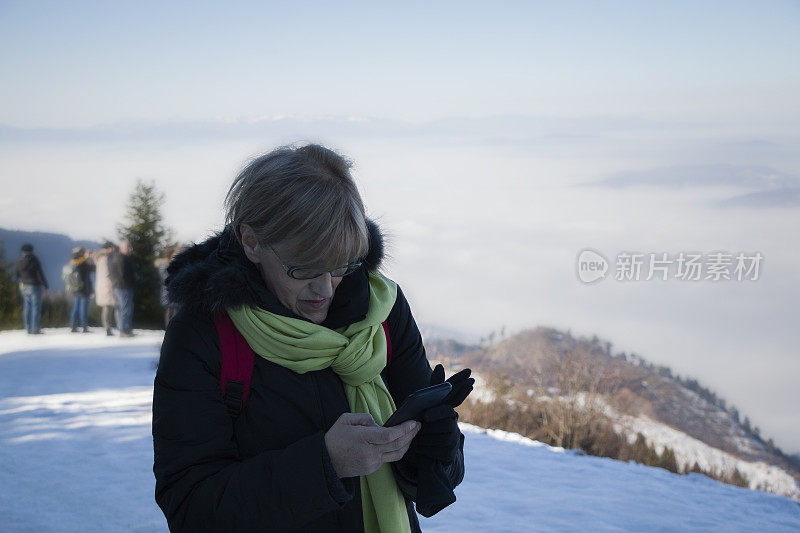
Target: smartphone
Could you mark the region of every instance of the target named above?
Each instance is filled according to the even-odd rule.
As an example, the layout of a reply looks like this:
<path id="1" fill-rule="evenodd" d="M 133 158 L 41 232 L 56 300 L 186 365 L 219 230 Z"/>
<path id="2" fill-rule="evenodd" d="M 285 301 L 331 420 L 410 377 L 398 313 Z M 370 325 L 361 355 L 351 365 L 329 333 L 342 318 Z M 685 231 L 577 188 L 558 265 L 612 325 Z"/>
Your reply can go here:
<path id="1" fill-rule="evenodd" d="M 399 409 L 398 408 L 382 426 L 389 427 L 398 425 L 408 420 L 414 420 L 421 421 L 421 414 L 426 410 L 439 404 L 445 398 L 452 388 L 452 384 L 445 382 L 421 389 L 409 395 Z"/>

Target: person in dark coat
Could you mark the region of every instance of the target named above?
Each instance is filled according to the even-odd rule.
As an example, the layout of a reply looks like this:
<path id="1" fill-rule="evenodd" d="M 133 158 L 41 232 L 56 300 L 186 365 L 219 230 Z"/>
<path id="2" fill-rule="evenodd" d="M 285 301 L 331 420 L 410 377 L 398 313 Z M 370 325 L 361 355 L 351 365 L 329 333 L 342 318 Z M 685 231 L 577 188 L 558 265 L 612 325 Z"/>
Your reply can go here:
<path id="1" fill-rule="evenodd" d="M 29 242 L 21 246 L 21 255 L 15 263 L 15 276 L 20 286 L 23 302 L 23 325 L 28 334 L 41 334 L 40 326 L 41 308 L 42 297 L 49 289 L 40 261 L 34 253 L 34 247 Z"/>
<path id="2" fill-rule="evenodd" d="M 88 315 L 89 299 L 93 296 L 94 292 L 91 273 L 95 271 L 95 265 L 90 260 L 83 247 L 76 247 L 72 252 L 71 260 L 63 269 L 62 274 L 66 284 L 67 292 L 71 295 L 73 302 L 71 314 L 71 330 L 74 334 L 81 328 L 84 333 L 89 333 L 88 322 Z"/>
<path id="3" fill-rule="evenodd" d="M 454 388 L 442 404 L 424 412 L 421 419 L 386 428 L 381 426 L 411 392 L 445 380 L 441 364 L 432 370 L 408 302 L 399 286 L 379 271 L 384 253 L 382 232 L 366 216 L 347 163 L 340 155 L 316 144 L 298 148 L 284 147 L 253 160 L 234 181 L 227 198 L 228 223 L 220 233 L 180 253 L 169 265 L 167 283 L 170 300 L 182 306 L 166 330 L 154 383 L 152 432 L 154 449 L 155 498 L 172 531 L 294 531 L 335 532 L 420 531 L 417 512 L 429 517 L 455 501 L 454 489 L 464 477 L 463 443 L 454 408 L 462 402 L 474 384 L 467 368 L 448 379 Z M 237 416 L 230 413 L 221 390 L 221 350 L 214 319 L 226 315 L 256 353 L 248 402 Z M 392 354 L 388 364 L 387 332 Z"/>
<path id="4" fill-rule="evenodd" d="M 134 297 L 136 277 L 134 261 L 131 255 L 132 249 L 129 242 L 122 240 L 117 249 L 108 258 L 109 272 L 118 308 L 118 324 L 120 337 L 133 337 L 133 325 Z"/>

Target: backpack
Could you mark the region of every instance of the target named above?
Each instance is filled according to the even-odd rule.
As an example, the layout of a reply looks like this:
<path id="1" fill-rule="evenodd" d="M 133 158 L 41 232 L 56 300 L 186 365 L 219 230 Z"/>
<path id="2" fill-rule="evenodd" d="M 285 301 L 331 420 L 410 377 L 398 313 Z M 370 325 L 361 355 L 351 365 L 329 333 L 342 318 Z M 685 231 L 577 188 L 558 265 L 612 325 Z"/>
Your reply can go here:
<path id="1" fill-rule="evenodd" d="M 62 270 L 62 278 L 66 283 L 66 290 L 71 293 L 80 292 L 83 288 L 83 281 L 77 264 L 69 263 L 64 266 Z"/>
<path id="2" fill-rule="evenodd" d="M 250 390 L 250 384 L 254 363 L 255 353 L 233 323 L 228 314 L 223 312 L 214 315 L 214 321 L 218 334 L 222 360 L 220 383 L 223 399 L 232 418 L 236 420 L 245 407 Z M 392 347 L 387 322 L 383 321 L 382 325 L 387 342 L 387 367 L 392 357 Z"/>

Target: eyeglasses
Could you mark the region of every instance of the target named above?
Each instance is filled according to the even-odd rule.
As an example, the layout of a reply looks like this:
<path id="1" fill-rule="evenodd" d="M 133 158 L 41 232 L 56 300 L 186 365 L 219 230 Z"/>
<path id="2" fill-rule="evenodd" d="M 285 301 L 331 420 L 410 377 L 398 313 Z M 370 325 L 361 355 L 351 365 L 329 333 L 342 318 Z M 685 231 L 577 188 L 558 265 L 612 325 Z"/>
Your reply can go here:
<path id="1" fill-rule="evenodd" d="M 311 269 L 298 267 L 289 267 L 285 265 L 272 246 L 267 242 L 267 246 L 272 250 L 276 257 L 284 268 L 288 276 L 294 279 L 313 279 L 322 275 L 325 272 L 319 272 Z M 343 277 L 353 273 L 363 264 L 359 261 L 356 261 L 329 271 L 332 277 Z"/>

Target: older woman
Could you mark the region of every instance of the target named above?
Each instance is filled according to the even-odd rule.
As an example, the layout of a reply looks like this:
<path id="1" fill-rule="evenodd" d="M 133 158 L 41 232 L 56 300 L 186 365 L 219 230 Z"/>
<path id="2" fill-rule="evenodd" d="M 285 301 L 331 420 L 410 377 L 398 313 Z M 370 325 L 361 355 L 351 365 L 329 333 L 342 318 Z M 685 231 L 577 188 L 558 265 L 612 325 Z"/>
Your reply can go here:
<path id="1" fill-rule="evenodd" d="M 456 500 L 453 491 L 463 478 L 463 434 L 458 430 L 456 408 L 473 388 L 468 368 L 450 377 L 452 390 L 443 403 L 424 412 L 420 420 L 389 427 L 381 426 L 411 392 L 445 380 L 441 365 L 431 371 L 418 329 L 400 287 L 378 271 L 383 257 L 383 237 L 377 225 L 365 217 L 365 210 L 345 159 L 320 145 L 281 148 L 253 160 L 234 181 L 226 201 L 228 223 L 221 233 L 180 253 L 170 264 L 167 284 L 171 300 L 182 307 L 167 329 L 154 385 L 153 430 L 157 502 L 173 531 L 420 531 L 416 511 L 428 517 Z M 246 403 L 222 395 L 221 316 L 255 353 Z"/>

